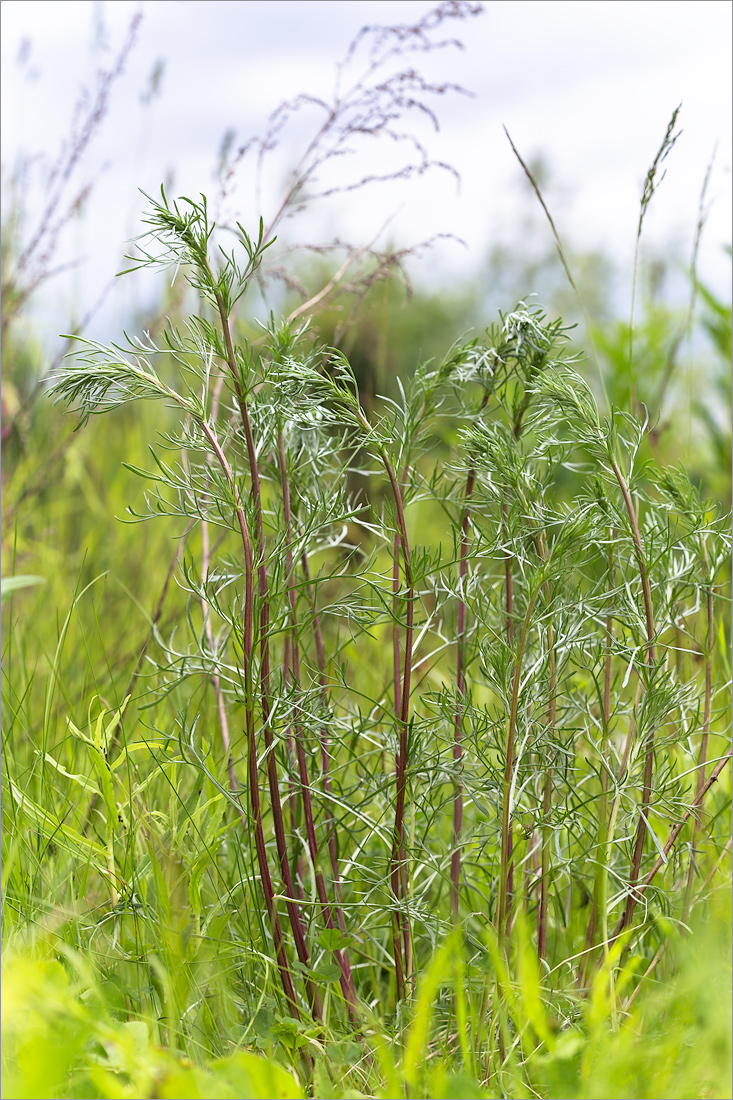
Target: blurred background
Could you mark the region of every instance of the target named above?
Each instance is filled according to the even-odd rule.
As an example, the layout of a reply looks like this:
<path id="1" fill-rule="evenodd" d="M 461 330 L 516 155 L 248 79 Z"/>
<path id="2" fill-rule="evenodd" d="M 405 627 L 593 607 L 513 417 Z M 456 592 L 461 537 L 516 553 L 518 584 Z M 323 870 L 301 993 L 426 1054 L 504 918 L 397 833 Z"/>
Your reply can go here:
<path id="1" fill-rule="evenodd" d="M 614 313 L 627 314 L 642 182 L 674 108 L 682 102 L 680 139 L 644 226 L 644 254 L 670 301 L 687 300 L 682 272 L 693 248 L 702 183 L 712 161 L 697 267 L 703 280 L 720 295 L 727 291 L 731 268 L 722 246 L 731 241 L 731 7 L 725 0 L 657 2 L 497 2 L 441 5 L 452 14 L 431 35 L 443 48 L 391 57 L 382 72 L 412 69 L 443 90 L 422 96 L 439 126 L 420 108 L 406 109 L 395 128 L 421 142 L 428 158 L 448 166 L 398 180 L 312 202 L 280 232 L 300 243 L 344 239 L 409 247 L 442 233 L 463 240 L 442 239 L 410 262 L 410 274 L 423 285 L 454 291 L 457 285 L 483 291 L 482 309 L 511 308 L 503 293 L 548 295 L 546 281 L 515 270 L 552 250 L 551 236 L 503 131 L 506 125 L 520 153 L 539 173 L 546 198 L 565 243 L 608 264 L 602 304 Z M 303 94 L 330 100 L 348 46 L 363 25 L 415 24 L 431 8 L 420 0 L 324 0 L 148 0 L 144 3 L 76 0 L 5 0 L 2 6 L 2 154 L 4 215 L 23 219 L 17 247 L 27 244 L 52 194 L 64 192 L 51 220 L 55 225 L 75 201 L 73 213 L 58 233 L 48 268 L 65 269 L 37 291 L 36 330 L 48 342 L 71 317 L 82 318 L 119 269 L 127 240 L 139 233 L 143 190 L 215 195 L 223 165 L 251 136 L 266 133 L 268 116 L 283 101 Z M 259 215 L 273 217 L 285 179 L 323 121 L 319 105 L 305 105 L 280 131 L 267 159 L 258 197 L 250 157 L 229 181 L 228 214 L 253 227 Z M 387 173 L 420 156 L 404 142 L 366 139 L 318 173 L 318 191 Z M 152 289 L 144 279 L 118 281 L 91 329 L 109 336 Z M 342 72 L 343 91 L 369 67 L 368 50 L 361 48 Z M 87 127 L 92 131 L 73 165 L 69 157 Z"/>

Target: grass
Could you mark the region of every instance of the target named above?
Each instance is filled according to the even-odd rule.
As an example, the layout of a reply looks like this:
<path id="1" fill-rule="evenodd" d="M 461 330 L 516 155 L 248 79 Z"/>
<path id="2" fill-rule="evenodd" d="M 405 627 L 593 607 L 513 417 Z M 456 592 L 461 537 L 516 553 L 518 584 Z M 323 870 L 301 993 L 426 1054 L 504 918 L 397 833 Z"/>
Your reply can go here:
<path id="1" fill-rule="evenodd" d="M 399 397 L 364 410 L 348 359 L 293 324 L 269 323 L 258 340 L 246 341 L 232 310 L 262 261 L 265 238 L 239 229 L 239 252 L 217 253 L 206 203 L 162 198 L 151 201 L 143 264 L 179 265 L 198 301 L 164 330 L 109 347 L 83 340 L 56 378 L 55 392 L 86 424 L 67 445 L 64 493 L 40 488 L 32 509 L 10 506 L 4 549 L 16 585 L 4 590 L 3 731 L 3 917 L 10 999 L 3 1067 L 9 1095 L 725 1096 L 730 1043 L 708 989 L 728 921 L 719 886 L 730 876 L 728 519 L 679 469 L 655 464 L 649 424 L 615 407 L 601 414 L 560 324 L 523 305 L 402 382 Z M 109 526 L 132 492 L 132 472 L 144 485 L 112 541 Z M 46 1044 L 64 1051 L 53 1065 L 33 1055 Z M 22 587 L 22 574 L 40 574 L 45 585 Z M 46 608 L 62 607 L 54 631 Z"/>
<path id="2" fill-rule="evenodd" d="M 389 177 L 404 180 L 437 165 L 417 138 L 394 130 L 416 109 L 437 125 L 433 97 L 463 89 L 422 79 L 411 55 L 431 53 L 446 20 L 478 15 L 480 4 L 443 4 L 410 27 L 364 28 L 348 51 L 329 101 L 300 97 L 273 112 L 265 136 L 221 153 L 219 205 L 252 153 L 258 177 L 284 126 L 307 106 L 319 110 L 315 131 L 265 224 L 214 226 L 206 199 L 153 199 L 130 265 L 175 271 L 162 319 L 110 347 L 82 338 L 87 317 L 64 342 L 74 353 L 37 380 L 31 340 L 19 334 L 29 298 L 51 272 L 50 208 L 62 228 L 77 209 L 63 189 L 97 125 L 134 38 L 135 23 L 61 169 L 62 186 L 23 249 L 23 219 L 11 213 L 3 250 L 3 636 L 2 1087 L 4 1096 L 644 1097 L 730 1095 L 730 611 L 729 432 L 695 377 L 697 305 L 721 365 L 717 386 L 729 393 L 731 310 L 697 282 L 696 255 L 707 207 L 702 189 L 686 317 L 636 301 L 642 225 L 676 138 L 674 113 L 641 195 L 630 323 L 591 327 L 566 249 L 532 172 L 514 149 L 541 205 L 588 330 L 595 370 L 588 371 L 562 322 L 525 303 L 398 380 L 387 365 L 404 357 L 386 329 L 432 347 L 454 301 L 413 306 L 398 324 L 389 274 L 404 280 L 404 251 L 354 245 L 301 245 L 343 263 L 291 266 L 298 247 L 273 236 L 307 202 L 367 185 L 370 175 L 328 188 L 328 163 L 368 137 L 408 137 L 408 155 Z M 252 290 L 277 281 L 300 298 L 255 324 Z M 380 323 L 355 324 L 360 304 L 380 299 Z"/>

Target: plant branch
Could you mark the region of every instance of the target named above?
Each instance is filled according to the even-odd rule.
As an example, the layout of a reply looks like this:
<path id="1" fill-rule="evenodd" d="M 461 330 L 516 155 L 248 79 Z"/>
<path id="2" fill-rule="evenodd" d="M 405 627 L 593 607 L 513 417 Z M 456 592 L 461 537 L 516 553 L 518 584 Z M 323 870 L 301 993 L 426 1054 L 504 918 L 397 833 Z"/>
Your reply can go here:
<path id="1" fill-rule="evenodd" d="M 300 653 L 297 620 L 297 607 L 292 546 L 293 537 L 289 479 L 283 434 L 281 429 L 278 433 L 278 451 L 287 549 L 285 553 L 291 628 L 291 660 L 295 696 L 293 724 L 307 838 L 315 877 L 316 888 L 326 928 L 333 929 L 334 925 L 322 871 L 319 865 L 319 853 L 313 816 L 311 792 L 303 741 L 300 700 L 301 688 Z M 353 1022 L 358 1023 L 358 1010 L 356 994 L 347 950 L 335 949 L 334 956 L 341 972 L 341 987 Z M 344 926 L 343 917 L 338 906 L 336 919 L 340 928 Z"/>
<path id="2" fill-rule="evenodd" d="M 254 600 L 254 568 L 251 541 L 243 506 L 232 470 L 215 434 L 203 419 L 200 425 L 224 473 L 235 503 L 235 511 L 242 543 L 245 568 L 245 600 L 243 618 L 243 636 L 246 728 L 248 747 L 248 775 L 251 806 L 255 829 L 255 843 L 261 882 L 274 942 L 277 964 L 289 1008 L 296 1020 L 300 1018 L 292 976 L 285 949 L 266 852 L 259 792 L 252 675 Z"/>
<path id="3" fill-rule="evenodd" d="M 217 290 L 216 297 L 226 348 L 226 361 L 230 371 L 245 434 L 255 513 L 257 548 L 257 567 L 260 603 L 260 687 L 264 737 L 267 754 L 267 770 L 270 799 L 281 871 L 286 893 L 286 905 L 299 959 L 302 965 L 309 969 L 310 961 L 302 921 L 297 907 L 285 835 L 284 822 L 271 723 L 269 635 L 270 631 L 270 613 L 265 555 L 262 502 L 258 461 L 247 403 L 239 374 L 226 307 L 222 294 Z M 321 1019 L 322 1009 L 320 994 L 311 979 L 307 979 L 306 986 L 314 1019 Z"/>
<path id="4" fill-rule="evenodd" d="M 642 896 L 641 892 L 649 887 L 658 872 L 667 862 L 667 857 L 689 818 L 699 810 L 708 791 L 717 780 L 726 766 L 730 762 L 733 750 L 729 749 L 727 753 L 720 759 L 703 786 L 698 792 L 690 806 L 671 830 L 660 854 L 642 883 L 635 887 L 633 894 L 628 895 L 631 903 L 630 912 L 632 917 L 635 908 Z M 619 921 L 609 942 L 609 947 L 630 923 L 629 910 L 628 906 Z"/>

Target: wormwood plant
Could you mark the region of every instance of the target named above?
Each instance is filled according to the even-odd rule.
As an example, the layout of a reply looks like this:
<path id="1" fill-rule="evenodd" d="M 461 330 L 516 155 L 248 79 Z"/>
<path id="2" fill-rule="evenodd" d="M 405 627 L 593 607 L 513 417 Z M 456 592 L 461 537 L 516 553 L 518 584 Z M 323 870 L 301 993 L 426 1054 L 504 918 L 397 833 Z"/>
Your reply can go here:
<path id="1" fill-rule="evenodd" d="M 375 1013 L 400 1025 L 421 974 L 452 925 L 470 959 L 455 1009 L 465 1043 L 463 1062 L 483 1078 L 524 1057 L 529 1039 L 510 1012 L 514 965 L 524 974 L 528 942 L 538 959 L 542 995 L 567 1006 L 566 1024 L 575 1019 L 585 989 L 602 985 L 615 1004 L 615 975 L 630 949 L 653 970 L 673 922 L 683 927 L 706 895 L 725 846 L 727 793 L 714 785 L 731 757 L 723 734 L 728 692 L 719 658 L 729 521 L 697 493 L 682 469 L 662 470 L 642 458 L 648 424 L 616 409 L 602 416 L 568 346 L 568 330 L 522 302 L 479 337 L 456 344 L 439 365 L 421 364 L 400 395 L 366 416 L 348 360 L 298 327 L 270 319 L 256 344 L 238 338 L 233 313 L 261 263 L 265 241 L 238 225 L 234 249 L 221 248 L 204 199 L 170 202 L 163 193 L 151 203 L 134 265 L 179 269 L 198 299 L 185 324 L 109 346 L 79 339 L 52 392 L 84 418 L 144 399 L 177 409 L 179 427 L 154 441 L 144 513 L 130 510 L 134 521 L 162 514 L 202 529 L 197 558 L 192 538 L 177 580 L 189 598 L 186 622 L 148 654 L 150 684 L 135 728 L 119 712 L 89 736 L 69 726 L 94 752 L 100 783 L 67 772 L 50 756 L 45 764 L 83 789 L 77 810 L 56 821 L 25 791 L 12 787 L 19 815 L 35 829 L 70 836 L 108 886 L 115 919 L 114 954 L 125 923 L 160 928 L 161 854 L 155 843 L 159 808 L 147 804 L 152 777 L 163 772 L 187 823 L 164 837 L 191 909 L 184 955 L 192 972 L 202 945 L 236 927 L 244 1001 L 260 1014 L 271 967 L 279 974 L 280 1032 L 294 1049 L 344 1028 L 364 1042 Z M 199 1018 L 184 1012 L 185 988 L 160 990 L 161 1013 L 183 1033 Z M 157 720 L 160 697 L 175 700 L 176 726 Z M 451 1035 L 452 1003 L 438 1003 L 439 1026 Z M 346 492 L 357 476 L 371 481 L 369 499 Z"/>

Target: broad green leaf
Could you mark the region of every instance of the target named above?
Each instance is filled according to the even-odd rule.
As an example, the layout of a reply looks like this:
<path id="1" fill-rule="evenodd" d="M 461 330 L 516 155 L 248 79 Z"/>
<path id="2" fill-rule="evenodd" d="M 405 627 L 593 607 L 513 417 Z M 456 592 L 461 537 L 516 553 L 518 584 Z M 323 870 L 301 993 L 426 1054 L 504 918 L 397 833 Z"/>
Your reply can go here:
<path id="1" fill-rule="evenodd" d="M 334 983 L 339 981 L 341 976 L 341 968 L 335 963 L 322 963 L 314 972 L 314 976 L 318 979 L 330 983 Z"/>
<path id="2" fill-rule="evenodd" d="M 318 941 L 321 947 L 328 951 L 338 950 L 344 946 L 344 938 L 339 929 L 333 928 L 326 928 L 319 934 Z"/>

